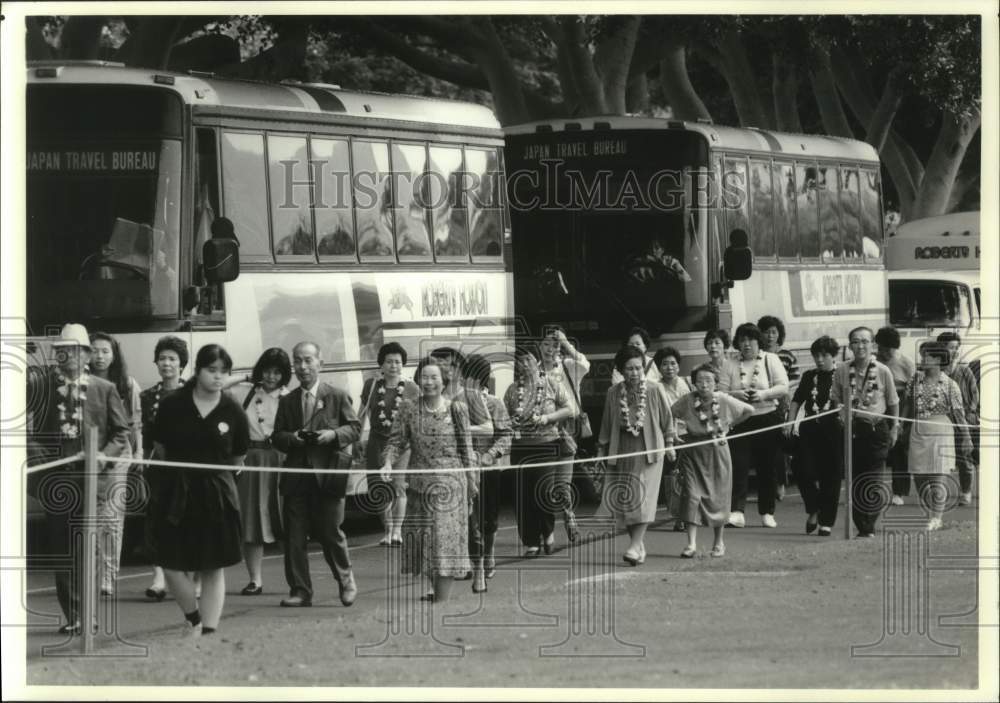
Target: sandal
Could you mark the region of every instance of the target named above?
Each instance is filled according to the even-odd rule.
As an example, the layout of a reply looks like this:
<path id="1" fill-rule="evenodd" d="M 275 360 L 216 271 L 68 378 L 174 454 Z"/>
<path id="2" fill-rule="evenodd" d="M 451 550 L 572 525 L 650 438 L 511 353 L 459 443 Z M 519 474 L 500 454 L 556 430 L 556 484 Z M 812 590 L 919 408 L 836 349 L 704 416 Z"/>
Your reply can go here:
<path id="1" fill-rule="evenodd" d="M 725 554 L 725 545 L 714 545 L 710 553 L 710 557 L 723 557 Z"/>
<path id="2" fill-rule="evenodd" d="M 640 564 L 641 552 L 637 552 L 628 548 L 623 555 L 623 561 L 631 566 L 635 567 Z"/>
<path id="3" fill-rule="evenodd" d="M 496 561 L 494 555 L 488 555 L 484 560 L 484 571 L 486 579 L 492 579 L 496 573 Z"/>
<path id="4" fill-rule="evenodd" d="M 686 546 L 680 555 L 683 558 L 694 558 L 696 554 L 696 549 L 689 546 Z"/>
<path id="5" fill-rule="evenodd" d="M 389 546 L 393 548 L 399 548 L 403 546 L 403 541 L 402 537 L 398 535 L 395 535 L 390 538 Z"/>
<path id="6" fill-rule="evenodd" d="M 390 546 L 391 542 L 390 538 L 388 537 L 383 537 L 378 543 L 379 546 L 386 547 Z"/>

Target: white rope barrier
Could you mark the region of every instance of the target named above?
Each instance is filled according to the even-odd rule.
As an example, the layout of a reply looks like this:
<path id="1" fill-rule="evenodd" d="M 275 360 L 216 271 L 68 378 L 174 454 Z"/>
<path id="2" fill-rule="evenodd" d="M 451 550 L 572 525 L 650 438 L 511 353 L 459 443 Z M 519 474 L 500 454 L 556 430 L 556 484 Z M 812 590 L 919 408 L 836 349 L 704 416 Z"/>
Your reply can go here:
<path id="1" fill-rule="evenodd" d="M 979 429 L 980 425 L 965 424 L 946 422 L 942 422 L 893 416 L 856 409 L 852 411 L 857 414 L 862 415 L 893 420 L 898 420 L 904 422 L 918 423 L 926 425 L 936 425 L 946 427 L 975 429 Z"/>
<path id="2" fill-rule="evenodd" d="M 567 459 L 521 464 L 515 467 L 504 465 L 427 469 L 405 469 L 392 472 L 406 475 L 467 473 L 476 471 L 503 470 L 512 468 L 527 469 L 611 460 L 663 453 L 668 449 L 663 448 L 596 457 Z M 163 460 L 132 458 L 131 463 L 171 467 L 197 469 L 226 470 L 242 472 L 297 473 L 315 473 L 331 475 L 356 473 L 360 471 L 368 473 L 378 473 L 367 469 L 332 469 L 225 465 L 201 463 L 177 462 Z M 777 430 L 781 428 L 839 413 L 840 409 L 834 409 L 806 417 L 799 421 L 794 420 L 741 433 L 672 446 L 675 451 L 679 451 L 753 435 Z M 97 460 L 113 460 L 98 453 Z"/>
<path id="3" fill-rule="evenodd" d="M 27 468 L 26 473 L 31 474 L 59 466 L 76 462 L 82 461 L 84 457 L 84 453 L 82 452 L 77 453 L 77 454 L 61 459 L 32 466 Z"/>

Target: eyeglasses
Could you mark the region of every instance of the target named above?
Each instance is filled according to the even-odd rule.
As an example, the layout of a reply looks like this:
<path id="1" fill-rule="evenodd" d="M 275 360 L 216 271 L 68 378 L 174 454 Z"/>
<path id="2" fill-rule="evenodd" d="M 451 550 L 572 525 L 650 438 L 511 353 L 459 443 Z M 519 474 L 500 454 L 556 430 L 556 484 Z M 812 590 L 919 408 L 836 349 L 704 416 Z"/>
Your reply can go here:
<path id="1" fill-rule="evenodd" d="M 855 345 L 862 345 L 869 346 L 873 343 L 872 340 L 860 340 L 856 339 L 850 341 L 850 344 Z"/>

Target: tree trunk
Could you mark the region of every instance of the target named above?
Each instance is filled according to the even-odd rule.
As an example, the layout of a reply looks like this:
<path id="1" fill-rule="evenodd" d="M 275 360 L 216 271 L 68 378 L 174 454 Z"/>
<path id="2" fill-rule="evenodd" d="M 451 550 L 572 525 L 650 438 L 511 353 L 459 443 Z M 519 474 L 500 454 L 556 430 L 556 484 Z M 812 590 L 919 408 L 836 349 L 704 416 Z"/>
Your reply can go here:
<path id="1" fill-rule="evenodd" d="M 78 60 L 95 60 L 100 58 L 100 50 L 101 32 L 107 21 L 107 16 L 78 16 L 69 17 L 63 27 L 60 36 L 60 57 L 65 59 Z"/>
<path id="2" fill-rule="evenodd" d="M 476 30 L 476 40 L 470 49 L 487 78 L 494 101 L 498 119 L 502 125 L 516 124 L 531 119 L 521 84 L 512 61 L 497 33 L 491 19 L 487 16 L 476 16 L 469 21 Z"/>
<path id="3" fill-rule="evenodd" d="M 799 133 L 803 132 L 797 103 L 799 78 L 796 66 L 778 52 L 772 52 L 772 88 L 776 129 L 780 131 Z"/>
<path id="4" fill-rule="evenodd" d="M 824 130 L 828 135 L 850 138 L 854 136 L 843 107 L 829 63 L 829 56 L 825 51 L 817 50 L 815 68 L 810 74 L 813 91 L 819 110 Z"/>
<path id="5" fill-rule="evenodd" d="M 870 144 L 881 154 L 884 150 L 885 144 L 890 132 L 891 125 L 903 98 L 899 83 L 899 73 L 897 69 L 893 69 L 889 74 L 881 97 L 878 104 L 873 112 L 868 124 L 866 134 L 866 141 Z"/>
<path id="6" fill-rule="evenodd" d="M 574 83 L 580 97 L 580 109 L 577 115 L 594 115 L 607 114 L 608 108 L 605 98 L 603 85 L 597 73 L 589 48 L 589 44 L 583 21 L 579 16 L 566 15 L 560 17 L 558 21 L 563 31 L 563 40 L 569 66 L 574 76 Z"/>
<path id="7" fill-rule="evenodd" d="M 911 215 L 910 219 L 917 219 L 944 214 L 950 198 L 952 188 L 969 144 L 978 130 L 981 122 L 981 112 L 977 110 L 968 118 L 961 118 L 949 112 L 945 114 L 939 134 L 929 159 Z"/>
<path id="8" fill-rule="evenodd" d="M 629 80 L 629 70 L 637 38 L 640 21 L 639 16 L 615 16 L 615 28 L 600 43 L 595 52 L 594 63 L 601 77 L 603 92 L 607 111 L 611 114 L 624 114 L 626 110 L 626 93 Z"/>
<path id="9" fill-rule="evenodd" d="M 629 80 L 626 93 L 626 112 L 631 113 L 638 113 L 647 111 L 650 107 L 650 101 L 648 80 L 645 74 L 639 74 L 634 76 Z"/>
<path id="10" fill-rule="evenodd" d="M 670 44 L 667 49 L 664 56 L 660 62 L 660 81 L 663 92 L 677 119 L 693 121 L 700 119 L 711 119 L 711 115 L 691 83 L 686 64 L 687 47 L 679 44 Z"/>
<path id="11" fill-rule="evenodd" d="M 551 16 L 546 16 L 542 18 L 542 25 L 545 33 L 556 49 L 556 72 L 559 78 L 561 93 L 568 115 L 579 113 L 581 100 L 570 58 L 565 35 L 561 25 Z"/>
<path id="12" fill-rule="evenodd" d="M 756 86 L 755 76 L 750 69 L 750 62 L 741 38 L 738 32 L 730 30 L 725 32 L 718 42 L 717 48 L 721 56 L 721 63 L 723 75 L 729 85 L 741 126 L 768 129 L 772 127 L 773 121 L 769 118 Z"/>

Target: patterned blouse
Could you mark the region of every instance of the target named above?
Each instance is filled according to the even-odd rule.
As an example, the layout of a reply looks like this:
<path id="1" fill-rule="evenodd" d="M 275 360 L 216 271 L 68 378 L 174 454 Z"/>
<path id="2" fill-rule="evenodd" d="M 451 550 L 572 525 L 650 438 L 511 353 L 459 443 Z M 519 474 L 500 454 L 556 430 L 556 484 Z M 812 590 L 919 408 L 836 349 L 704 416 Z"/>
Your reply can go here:
<path id="1" fill-rule="evenodd" d="M 918 372 L 908 384 L 907 397 L 911 399 L 911 410 L 917 419 L 927 419 L 935 415 L 946 415 L 961 424 L 965 424 L 961 392 L 957 384 L 944 373 L 940 373 L 936 382 L 929 381 L 923 372 Z"/>
<path id="2" fill-rule="evenodd" d="M 561 384 L 557 385 L 544 377 L 538 376 L 533 383 L 520 388 L 517 380 L 508 388 L 504 396 L 504 404 L 510 417 L 514 431 L 514 440 L 530 440 L 539 444 L 558 440 L 560 436 L 559 424 L 549 424 L 539 427 L 531 418 L 542 415 L 550 415 L 567 407 L 573 408 L 574 404 L 567 395 Z"/>

